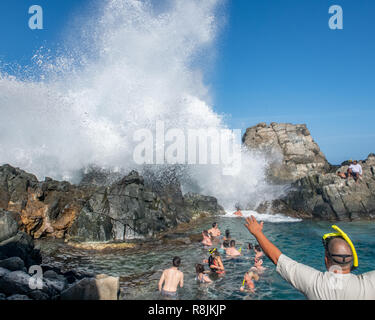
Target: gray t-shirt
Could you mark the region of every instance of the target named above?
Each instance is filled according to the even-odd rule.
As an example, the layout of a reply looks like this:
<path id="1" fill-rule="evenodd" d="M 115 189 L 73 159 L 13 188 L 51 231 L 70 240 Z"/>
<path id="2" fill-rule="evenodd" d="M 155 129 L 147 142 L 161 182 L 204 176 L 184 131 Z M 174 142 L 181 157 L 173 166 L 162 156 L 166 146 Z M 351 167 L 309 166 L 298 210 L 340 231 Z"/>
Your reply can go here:
<path id="1" fill-rule="evenodd" d="M 276 270 L 282 277 L 298 290 L 305 295 L 307 299 L 312 300 L 375 300 L 375 271 L 369 272 L 361 275 L 347 274 L 340 274 L 332 272 L 321 272 L 310 267 L 297 262 L 282 254 L 279 258 Z"/>

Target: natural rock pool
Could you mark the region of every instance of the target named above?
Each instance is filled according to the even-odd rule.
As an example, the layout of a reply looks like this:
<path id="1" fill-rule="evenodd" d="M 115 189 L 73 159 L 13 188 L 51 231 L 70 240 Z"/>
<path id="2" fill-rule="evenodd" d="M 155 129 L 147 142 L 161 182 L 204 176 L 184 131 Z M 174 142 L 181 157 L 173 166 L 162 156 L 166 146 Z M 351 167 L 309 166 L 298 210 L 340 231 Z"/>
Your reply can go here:
<path id="1" fill-rule="evenodd" d="M 264 263 L 266 270 L 256 284 L 256 291 L 252 294 L 239 292 L 244 273 L 252 266 L 253 255 L 243 248 L 243 256 L 233 260 L 224 257 L 223 261 L 227 274 L 222 278 L 209 285 L 198 284 L 195 280 L 195 264 L 200 262 L 209 256 L 208 249 L 203 247 L 199 242 L 192 242 L 188 244 L 183 244 L 172 241 L 163 244 L 151 243 L 137 251 L 120 251 L 108 253 L 88 251 L 71 247 L 62 242 L 56 241 L 44 240 L 38 242 L 42 250 L 44 263 L 53 264 L 66 270 L 73 269 L 84 272 L 103 273 L 120 277 L 122 293 L 122 299 L 161 299 L 157 289 L 157 284 L 163 269 L 170 267 L 173 257 L 177 255 L 183 260 L 180 269 L 185 274 L 185 287 L 179 290 L 180 299 L 193 300 L 209 300 L 213 299 L 234 300 L 304 299 L 304 296 L 289 285 L 276 273 L 274 265 L 265 256 Z M 375 269 L 375 222 L 368 221 L 354 222 L 339 222 L 335 223 L 325 222 L 302 221 L 281 216 L 259 215 L 255 216 L 264 220 L 264 232 L 281 250 L 285 254 L 294 259 L 322 271 L 325 270 L 324 261 L 324 251 L 321 239 L 323 234 L 332 232 L 331 225 L 336 224 L 348 234 L 356 247 L 359 258 L 359 269 L 354 273 L 363 273 Z M 232 237 L 237 241 L 237 248 L 241 247 L 249 242 L 255 243 L 255 239 L 250 234 L 244 226 L 244 219 L 228 215 L 219 217 L 206 219 L 196 224 L 189 233 L 199 234 L 203 229 L 208 229 L 214 221 L 218 222 L 223 235 L 225 229 L 230 229 Z M 188 237 L 186 232 L 181 237 Z"/>

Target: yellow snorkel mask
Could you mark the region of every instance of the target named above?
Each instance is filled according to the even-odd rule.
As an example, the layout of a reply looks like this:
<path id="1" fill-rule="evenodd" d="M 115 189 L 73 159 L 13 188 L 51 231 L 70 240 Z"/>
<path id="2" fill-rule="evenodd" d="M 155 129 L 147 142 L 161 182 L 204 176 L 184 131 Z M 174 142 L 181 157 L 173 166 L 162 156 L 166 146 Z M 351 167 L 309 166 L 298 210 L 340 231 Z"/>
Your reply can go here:
<path id="1" fill-rule="evenodd" d="M 344 261 L 348 258 L 353 257 L 352 262 L 353 260 L 352 270 L 353 270 L 358 267 L 358 257 L 354 246 L 352 242 L 346 233 L 341 230 L 338 226 L 334 225 L 331 227 L 338 232 L 334 233 L 328 233 L 323 236 L 322 241 L 325 248 L 328 253 L 331 257 L 333 261 L 339 264 L 344 264 L 348 262 Z M 331 255 L 328 250 L 328 244 L 330 239 L 331 239 L 336 237 L 340 237 L 344 239 L 349 245 L 351 249 L 352 253 L 352 255 Z M 336 256 L 340 257 L 344 260 L 342 261 L 337 261 L 334 257 Z"/>

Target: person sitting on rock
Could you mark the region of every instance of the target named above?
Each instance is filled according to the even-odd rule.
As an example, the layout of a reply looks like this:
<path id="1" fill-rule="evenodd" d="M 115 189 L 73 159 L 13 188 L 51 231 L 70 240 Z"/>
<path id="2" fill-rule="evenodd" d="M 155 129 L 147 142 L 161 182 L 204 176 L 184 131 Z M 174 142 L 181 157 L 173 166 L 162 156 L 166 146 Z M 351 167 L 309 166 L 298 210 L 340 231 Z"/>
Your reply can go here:
<path id="1" fill-rule="evenodd" d="M 347 179 L 348 175 L 348 173 L 344 173 L 344 172 L 339 171 L 338 170 L 337 175 L 343 179 Z"/>
<path id="2" fill-rule="evenodd" d="M 212 225 L 212 228 L 207 231 L 212 234 L 213 237 L 219 237 L 221 235 L 221 231 L 220 231 L 216 222 L 215 221 Z"/>
<path id="3" fill-rule="evenodd" d="M 361 165 L 360 165 L 356 159 L 355 161 L 354 159 L 353 164 L 350 165 L 348 171 L 348 177 L 350 172 L 350 176 L 352 176 L 356 182 L 357 184 L 360 177 L 361 177 L 363 173 Z"/>
<path id="4" fill-rule="evenodd" d="M 178 269 L 181 263 L 181 259 L 178 257 L 174 257 L 173 261 L 172 262 L 173 266 L 171 268 L 164 270 L 160 279 L 158 286 L 159 291 L 161 292 L 162 296 L 172 298 L 176 298 L 177 296 L 177 288 L 179 284 L 182 289 L 184 282 L 184 277 L 183 272 L 179 271 Z M 164 283 L 164 288 L 163 286 Z"/>
<path id="5" fill-rule="evenodd" d="M 202 233 L 203 239 L 201 243 L 206 246 L 212 246 L 212 243 L 211 238 L 207 230 L 204 230 Z"/>

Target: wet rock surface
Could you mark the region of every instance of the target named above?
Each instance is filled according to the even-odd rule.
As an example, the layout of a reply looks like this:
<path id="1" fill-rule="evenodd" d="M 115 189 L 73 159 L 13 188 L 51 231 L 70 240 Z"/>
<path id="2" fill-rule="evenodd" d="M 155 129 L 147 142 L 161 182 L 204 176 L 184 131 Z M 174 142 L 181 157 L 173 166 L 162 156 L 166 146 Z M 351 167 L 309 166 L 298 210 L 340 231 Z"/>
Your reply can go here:
<path id="1" fill-rule="evenodd" d="M 8 226 L 12 228 L 7 234 L 9 238 L 5 239 L 5 233 L 3 233 L 3 240 L 0 244 L 0 300 L 52 300 L 61 299 L 61 293 L 67 290 L 83 279 L 86 279 L 86 282 L 91 283 L 94 275 L 88 274 L 80 274 L 73 271 L 62 272 L 57 268 L 42 264 L 42 258 L 38 249 L 36 249 L 32 238 L 28 235 L 20 230 L 16 216 L 9 212 L 2 210 L 0 214 L 1 221 L 6 221 Z M 110 295 L 108 287 L 105 280 L 99 280 L 89 287 L 101 293 L 100 295 L 87 297 L 92 299 L 115 298 L 115 295 Z"/>
<path id="2" fill-rule="evenodd" d="M 314 141 L 305 125 L 279 124 L 272 123 L 268 127 L 264 122 L 247 130 L 243 138 L 244 144 L 251 149 L 267 153 L 271 159 L 269 171 L 270 180 L 276 183 L 284 182 L 289 184 L 288 190 L 284 196 L 269 203 L 263 203 L 256 210 L 260 212 L 275 213 L 283 213 L 295 217 L 326 220 L 347 220 L 370 219 L 375 218 L 375 154 L 370 154 L 366 160 L 360 162 L 364 173 L 357 184 L 353 178 L 343 179 L 338 176 L 337 172 L 346 173 L 350 162 L 345 162 L 338 166 L 330 165 L 319 147 Z"/>
<path id="3" fill-rule="evenodd" d="M 72 239 L 80 241 L 111 241 L 115 240 L 144 239 L 153 237 L 159 233 L 175 227 L 180 223 L 188 222 L 199 214 L 220 214 L 224 212 L 215 198 L 195 195 L 194 200 L 190 195 L 185 198 L 182 194 L 180 185 L 176 179 L 168 178 L 168 182 L 164 181 L 151 180 L 155 177 L 147 177 L 147 181 L 134 170 L 120 179 L 118 174 L 107 177 L 106 172 L 92 171 L 84 175 L 80 185 L 73 185 L 65 181 L 61 182 L 46 178 L 44 182 L 39 182 L 35 176 L 9 165 L 0 166 L 0 210 L 6 210 L 8 214 L 0 215 L 0 240 L 14 234 L 17 227 L 35 239 L 47 237 Z M 15 223 L 11 215 L 17 218 Z"/>

